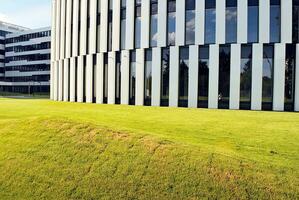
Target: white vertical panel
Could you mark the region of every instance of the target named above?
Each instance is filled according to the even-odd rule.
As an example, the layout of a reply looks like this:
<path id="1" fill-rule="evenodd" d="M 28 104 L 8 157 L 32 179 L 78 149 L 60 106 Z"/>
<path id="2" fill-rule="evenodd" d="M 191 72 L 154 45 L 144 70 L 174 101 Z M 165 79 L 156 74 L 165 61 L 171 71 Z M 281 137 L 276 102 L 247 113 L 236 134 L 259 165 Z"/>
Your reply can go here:
<path id="1" fill-rule="evenodd" d="M 259 42 L 262 43 L 269 43 L 270 39 L 270 0 L 260 0 L 259 3 Z"/>
<path id="2" fill-rule="evenodd" d="M 69 99 L 69 59 L 64 59 L 63 62 L 64 62 L 63 66 L 64 64 L 63 71 L 63 101 L 68 101 Z"/>
<path id="3" fill-rule="evenodd" d="M 170 80 L 169 89 L 169 106 L 172 107 L 178 107 L 178 92 L 179 74 L 179 47 L 177 46 L 173 46 L 171 47 L 170 48 L 170 67 L 169 82 Z"/>
<path id="4" fill-rule="evenodd" d="M 296 47 L 296 68 L 295 73 L 296 71 L 295 80 L 295 111 L 299 111 L 299 44 L 297 44 Z"/>
<path id="5" fill-rule="evenodd" d="M 167 0 L 159 0 L 158 3 L 158 35 L 157 46 L 160 47 L 165 47 L 167 43 L 167 8 Z"/>
<path id="6" fill-rule="evenodd" d="M 115 52 L 109 52 L 108 55 L 108 104 L 115 104 L 115 97 L 116 79 L 116 56 Z"/>
<path id="7" fill-rule="evenodd" d="M 87 51 L 87 0 L 81 0 L 80 13 L 81 16 L 80 17 L 81 21 L 80 22 L 80 55 L 86 55 Z"/>
<path id="8" fill-rule="evenodd" d="M 161 92 L 161 59 L 162 57 L 161 52 L 161 48 L 153 48 L 152 51 L 152 90 L 152 106 L 160 106 Z"/>
<path id="9" fill-rule="evenodd" d="M 135 8 L 135 2 L 132 0 L 131 1 L 127 1 L 126 18 L 126 49 L 133 49 L 134 47 L 134 34 L 135 20 L 134 16 L 135 16 L 134 10 L 135 12 L 134 6 Z"/>
<path id="10" fill-rule="evenodd" d="M 278 111 L 282 111 L 284 110 L 285 84 L 285 44 L 275 44 L 274 53 L 274 76 L 273 99 L 273 110 Z"/>
<path id="11" fill-rule="evenodd" d="M 237 39 L 238 43 L 247 43 L 247 33 L 248 9 L 248 5 L 247 0 L 238 0 L 237 17 Z"/>
<path id="12" fill-rule="evenodd" d="M 123 50 L 121 53 L 121 104 L 129 105 L 129 67 L 130 63 L 129 62 L 129 58 L 130 54 L 128 50 Z"/>
<path id="13" fill-rule="evenodd" d="M 96 45 L 97 27 L 97 0 L 88 0 L 90 1 L 89 5 L 90 13 L 90 27 L 89 32 L 90 30 L 89 37 L 89 54 L 95 54 L 96 52 Z"/>
<path id="14" fill-rule="evenodd" d="M 72 0 L 67 0 L 66 9 L 66 34 L 65 49 L 66 53 L 65 51 L 65 56 L 66 58 L 70 58 L 71 56 L 71 38 L 72 38 L 71 36 L 72 32 L 71 28 L 72 24 Z"/>
<path id="15" fill-rule="evenodd" d="M 78 45 L 79 41 L 79 34 L 78 36 L 79 30 L 79 0 L 73 0 L 73 16 L 72 39 L 72 56 L 78 56 L 79 54 L 79 49 Z"/>
<path id="16" fill-rule="evenodd" d="M 77 102 L 83 102 L 83 89 L 84 91 L 83 87 L 84 73 L 84 58 L 83 56 L 79 56 L 78 58 L 77 73 Z"/>
<path id="17" fill-rule="evenodd" d="M 113 22 L 112 36 L 113 40 L 112 41 L 112 49 L 113 51 L 117 51 L 120 50 L 120 17 L 120 5 L 121 1 L 116 1 L 114 0 L 113 3 L 113 13 L 112 24 Z"/>
<path id="18" fill-rule="evenodd" d="M 51 62 L 50 71 L 50 99 L 53 100 L 54 100 L 54 91 L 55 93 L 54 88 L 54 75 L 55 75 L 54 71 L 55 73 L 54 68 L 55 62 L 53 62 L 55 61 Z"/>
<path id="19" fill-rule="evenodd" d="M 63 60 L 59 60 L 59 64 L 58 69 L 59 76 L 58 81 L 59 81 L 58 88 L 58 100 L 61 101 L 63 100 L 63 67 L 64 69 L 63 63 L 64 65 Z"/>
<path id="20" fill-rule="evenodd" d="M 102 53 L 98 53 L 97 56 L 96 74 L 96 103 L 101 104 L 103 103 L 103 85 L 104 79 L 103 80 L 104 73 L 103 75 L 104 69 L 104 54 Z"/>
<path id="21" fill-rule="evenodd" d="M 109 11 L 108 4 L 108 0 L 101 0 L 101 27 L 100 32 L 101 30 L 100 37 L 100 52 L 105 52 L 107 51 L 108 39 L 108 9 Z"/>
<path id="22" fill-rule="evenodd" d="M 54 74 L 54 63 L 55 59 L 56 41 L 56 1 L 52 1 L 51 14 L 51 22 L 52 26 L 51 31 L 51 63 L 50 70 L 51 68 L 50 81 L 50 99 L 53 100 L 54 100 Z"/>
<path id="23" fill-rule="evenodd" d="M 136 105 L 143 105 L 144 103 L 144 63 L 144 49 L 137 49 L 136 52 L 136 94 L 135 99 Z"/>
<path id="24" fill-rule="evenodd" d="M 150 0 L 142 0 L 141 11 L 141 44 L 141 48 L 148 48 L 149 46 L 149 42 L 150 24 Z"/>
<path id="25" fill-rule="evenodd" d="M 241 56 L 241 45 L 239 44 L 232 44 L 231 47 L 231 60 L 230 79 L 230 93 L 229 108 L 232 109 L 239 109 L 240 105 L 240 76 Z"/>
<path id="26" fill-rule="evenodd" d="M 224 44 L 225 42 L 225 22 L 226 16 L 225 12 L 226 8 L 226 1 L 224 0 L 217 0 L 216 3 L 216 44 Z"/>
<path id="27" fill-rule="evenodd" d="M 218 107 L 218 91 L 219 73 L 219 45 L 210 45 L 210 49 L 209 56 L 210 60 L 209 61 L 209 88 L 208 107 L 210 108 L 217 109 Z"/>
<path id="28" fill-rule="evenodd" d="M 198 102 L 198 50 L 199 52 L 197 44 L 195 47 L 195 45 L 193 46 L 189 46 L 189 75 L 188 94 L 188 107 L 195 108 L 197 108 Z"/>
<path id="29" fill-rule="evenodd" d="M 205 16 L 205 0 L 197 0 L 196 2 L 196 6 L 195 23 L 195 44 L 204 44 L 204 38 Z"/>
<path id="30" fill-rule="evenodd" d="M 65 28 L 66 20 L 66 4 L 65 0 L 61 1 L 61 25 L 60 23 L 61 27 L 61 33 L 60 31 L 61 35 L 60 48 L 60 59 L 64 59 L 65 57 L 65 33 L 66 29 L 65 31 L 66 26 Z"/>
<path id="31" fill-rule="evenodd" d="M 85 83 L 86 99 L 86 103 L 92 103 L 93 99 L 93 55 L 91 54 L 86 56 L 86 74 L 85 79 L 86 85 Z"/>
<path id="32" fill-rule="evenodd" d="M 183 46 L 185 43 L 185 0 L 177 0 L 176 3 L 176 45 L 179 46 Z"/>
<path id="33" fill-rule="evenodd" d="M 76 68 L 76 59 L 77 58 L 73 57 L 71 58 L 70 59 L 70 102 L 75 102 L 75 96 L 76 92 L 75 91 L 76 87 L 75 83 L 76 85 L 76 70 L 75 72 Z"/>
<path id="34" fill-rule="evenodd" d="M 253 44 L 253 52 L 252 61 L 253 59 L 252 66 L 252 88 L 251 105 L 251 109 L 254 110 L 261 110 L 262 108 L 262 83 L 263 63 L 263 45 L 261 44 Z"/>
<path id="35" fill-rule="evenodd" d="M 53 72 L 54 70 L 54 74 L 53 79 L 52 77 L 54 84 L 53 82 L 53 87 L 54 91 L 53 94 L 53 98 L 56 102 L 58 99 L 58 61 L 55 61 L 54 63 L 54 67 Z"/>
<path id="36" fill-rule="evenodd" d="M 293 15 L 292 14 L 292 0 L 282 0 L 281 3 L 281 40 L 282 43 L 291 43 L 292 41 L 292 19 Z"/>
<path id="37" fill-rule="evenodd" d="M 56 52 L 56 60 L 59 60 L 60 54 L 60 32 L 61 26 L 60 28 L 61 20 L 61 0 L 56 0 L 57 4 L 56 2 L 56 31 L 55 36 L 56 34 L 56 46 L 55 44 L 56 49 L 55 54 Z"/>

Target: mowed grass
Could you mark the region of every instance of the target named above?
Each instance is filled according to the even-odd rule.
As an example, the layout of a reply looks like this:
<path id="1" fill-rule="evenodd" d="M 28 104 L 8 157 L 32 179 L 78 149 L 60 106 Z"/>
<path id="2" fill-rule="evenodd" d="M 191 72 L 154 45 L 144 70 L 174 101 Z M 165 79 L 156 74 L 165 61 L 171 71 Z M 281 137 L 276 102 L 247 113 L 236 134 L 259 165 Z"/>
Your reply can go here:
<path id="1" fill-rule="evenodd" d="M 21 99 L 11 99 L 1 98 L 0 106 L 0 199 L 299 199 L 299 113 L 260 112 L 198 109 L 142 107 L 54 102 L 49 100 Z"/>

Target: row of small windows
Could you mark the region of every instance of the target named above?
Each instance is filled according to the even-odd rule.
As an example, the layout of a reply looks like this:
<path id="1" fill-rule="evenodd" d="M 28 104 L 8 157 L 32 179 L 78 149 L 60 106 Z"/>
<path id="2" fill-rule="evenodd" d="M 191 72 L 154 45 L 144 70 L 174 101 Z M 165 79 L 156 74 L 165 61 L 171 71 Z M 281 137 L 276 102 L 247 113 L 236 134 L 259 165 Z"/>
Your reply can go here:
<path id="1" fill-rule="evenodd" d="M 48 64 L 37 64 L 35 65 L 24 65 L 16 66 L 4 67 L 5 71 L 18 71 L 22 72 L 39 71 L 50 71 L 50 65 Z"/>
<path id="2" fill-rule="evenodd" d="M 238 2 L 237 0 L 226 0 L 225 17 L 225 44 L 237 43 L 237 24 L 238 14 L 237 10 Z M 204 23 L 204 40 L 205 44 L 214 44 L 216 41 L 216 0 L 205 0 L 205 10 L 204 8 L 205 21 L 199 23 Z M 259 7 L 259 0 L 248 0 L 248 15 L 247 28 L 248 26 L 247 39 L 248 43 L 259 43 L 259 16 L 260 12 Z M 281 39 L 281 0 L 270 0 L 270 23 L 269 25 L 270 31 L 269 35 L 270 43 L 279 43 Z M 195 44 L 195 20 L 196 16 L 195 12 L 197 0 L 185 0 L 185 45 L 190 45 Z M 177 5 L 175 0 L 167 0 L 167 45 L 169 46 L 176 45 L 176 9 Z M 158 15 L 158 0 L 151 0 L 150 3 L 150 42 L 149 40 L 150 47 L 157 47 Z M 135 1 L 134 39 L 134 48 L 141 48 L 141 5 L 142 1 L 136 0 Z M 126 26 L 127 0 L 121 0 L 120 17 L 120 43 L 121 49 L 126 49 Z M 293 38 L 294 42 L 299 42 L 299 21 L 299 0 L 293 0 Z M 107 45 L 108 51 L 112 51 L 112 35 L 113 25 L 112 21 L 113 17 L 113 1 L 109 0 L 108 5 L 109 9 L 108 14 L 108 40 Z M 100 10 L 100 1 L 98 1 L 98 11 L 97 18 L 98 32 L 97 34 L 99 38 L 101 25 L 100 22 L 101 15 Z M 81 29 L 81 13 L 79 10 L 79 32 Z M 90 11 L 88 8 L 88 28 L 90 28 Z M 87 41 L 89 36 L 89 29 L 87 32 Z M 99 45 L 98 41 L 95 41 Z"/>
<path id="3" fill-rule="evenodd" d="M 5 63 L 8 63 L 14 61 L 35 61 L 46 60 L 50 60 L 50 54 L 31 54 L 29 55 L 24 55 L 8 57 L 5 58 Z"/>
<path id="4" fill-rule="evenodd" d="M 5 81 L 8 82 L 48 82 L 50 79 L 50 75 L 32 75 L 34 76 L 30 76 L 14 77 L 5 77 Z"/>
<path id="5" fill-rule="evenodd" d="M 36 93 L 48 93 L 50 92 L 50 88 L 47 84 L 46 86 L 42 85 L 29 85 L 28 83 L 28 86 L 0 86 L 0 91 L 6 92 L 19 93 L 24 93 L 26 94 L 31 93 L 29 94 Z"/>
<path id="6" fill-rule="evenodd" d="M 0 36 L 5 37 L 7 33 L 8 34 L 11 33 L 3 30 L 0 30 Z"/>
<path id="7" fill-rule="evenodd" d="M 4 40 L 0 39 L 0 45 L 4 45 L 5 44 L 5 40 L 3 39 Z"/>
<path id="8" fill-rule="evenodd" d="M 51 31 L 41 31 L 43 32 L 38 32 L 29 34 L 25 34 L 20 36 L 6 39 L 6 43 L 8 44 L 21 42 L 28 41 L 32 39 L 44 37 L 50 37 L 51 35 Z"/>
<path id="9" fill-rule="evenodd" d="M 230 100 L 231 57 L 231 45 L 220 45 L 219 50 L 218 105 L 219 109 L 228 109 Z M 263 49 L 262 82 L 262 110 L 273 110 L 274 69 L 274 45 L 270 44 L 264 44 Z M 240 74 L 235 74 L 235 76 L 240 76 L 240 109 L 251 109 L 252 79 L 252 45 L 249 44 L 241 46 L 241 57 Z M 209 45 L 199 46 L 198 61 L 198 107 L 203 108 L 208 108 L 209 90 L 210 66 Z M 295 75 L 295 64 L 296 46 L 291 44 L 286 45 L 285 80 L 285 110 L 294 111 Z M 190 58 L 188 45 L 179 48 L 178 106 L 183 107 L 188 107 L 189 69 L 189 60 Z M 161 67 L 160 106 L 169 106 L 170 67 L 170 49 L 167 47 L 161 49 Z M 152 99 L 152 74 L 153 66 L 152 59 L 153 54 L 151 49 L 146 49 L 144 55 L 144 105 L 150 106 Z M 134 106 L 136 94 L 136 73 L 137 63 L 135 50 L 131 50 L 129 58 L 129 104 Z M 119 105 L 121 96 L 121 78 L 122 74 L 121 53 L 116 51 L 115 90 L 115 102 Z M 104 82 L 103 87 L 104 95 L 104 103 L 107 103 L 108 95 L 108 53 L 104 53 L 104 60 L 103 78 Z"/>
<path id="10" fill-rule="evenodd" d="M 5 51 L 8 52 L 21 52 L 32 51 L 39 50 L 50 49 L 51 47 L 51 42 L 42 42 L 44 43 L 37 44 L 33 44 L 24 46 L 20 46 L 6 47 Z"/>

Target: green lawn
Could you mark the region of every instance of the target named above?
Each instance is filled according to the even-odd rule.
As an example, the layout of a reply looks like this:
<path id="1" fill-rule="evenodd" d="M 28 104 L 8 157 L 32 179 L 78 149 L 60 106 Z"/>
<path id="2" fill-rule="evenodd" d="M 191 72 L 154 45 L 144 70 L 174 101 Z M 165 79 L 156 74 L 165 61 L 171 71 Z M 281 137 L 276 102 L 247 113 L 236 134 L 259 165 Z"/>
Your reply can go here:
<path id="1" fill-rule="evenodd" d="M 11 99 L 1 98 L 0 106 L 0 199 L 192 199 L 299 199 L 299 113 L 290 113 L 192 109 L 121 106 L 55 102 L 47 100 L 29 99 Z"/>

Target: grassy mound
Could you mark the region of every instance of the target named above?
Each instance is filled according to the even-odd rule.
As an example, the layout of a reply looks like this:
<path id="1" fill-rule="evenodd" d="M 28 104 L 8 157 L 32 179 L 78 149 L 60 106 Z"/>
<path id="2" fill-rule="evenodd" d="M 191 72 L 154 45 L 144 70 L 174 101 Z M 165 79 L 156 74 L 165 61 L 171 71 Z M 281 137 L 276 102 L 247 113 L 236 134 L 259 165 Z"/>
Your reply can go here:
<path id="1" fill-rule="evenodd" d="M 297 199 L 299 194 L 298 144 L 299 134 L 299 117 L 297 113 L 281 113 L 203 110 L 154 108 L 60 103 L 43 100 L 24 100 L 0 99 L 0 199 L 204 199 Z"/>

